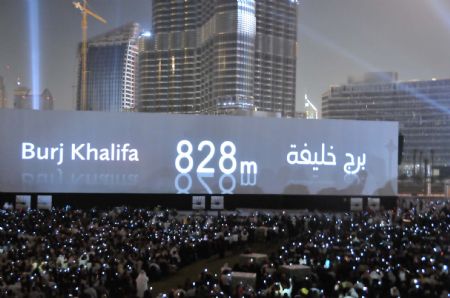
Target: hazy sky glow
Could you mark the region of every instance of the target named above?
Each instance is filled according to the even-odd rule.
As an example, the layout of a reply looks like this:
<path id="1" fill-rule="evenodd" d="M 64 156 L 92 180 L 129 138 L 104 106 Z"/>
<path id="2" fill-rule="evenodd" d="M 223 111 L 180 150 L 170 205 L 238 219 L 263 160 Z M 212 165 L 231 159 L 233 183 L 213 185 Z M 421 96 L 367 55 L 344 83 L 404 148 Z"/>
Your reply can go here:
<path id="1" fill-rule="evenodd" d="M 320 95 L 331 85 L 345 83 L 349 75 L 360 75 L 368 71 L 398 71 L 402 80 L 419 79 L 450 78 L 450 0 L 301 0 L 299 10 L 299 39 L 300 49 L 298 63 L 298 110 L 302 110 L 304 93 L 308 93 L 310 99 L 320 107 Z M 76 48 L 81 38 L 80 15 L 69 0 L 0 0 L 0 75 L 4 77 L 10 106 L 15 82 L 19 75 L 22 79 L 23 84 L 32 89 L 31 74 L 32 70 L 30 42 L 37 37 L 40 48 L 40 89 L 49 88 L 55 99 L 55 109 L 73 109 L 74 105 L 77 65 Z M 132 21 L 139 22 L 144 29 L 151 29 L 151 0 L 90 0 L 91 8 L 109 21 L 106 26 L 90 18 L 88 32 L 91 37 Z M 37 9 L 39 11 L 37 35 L 31 37 L 30 21 L 28 10 L 30 2 L 38 2 Z"/>

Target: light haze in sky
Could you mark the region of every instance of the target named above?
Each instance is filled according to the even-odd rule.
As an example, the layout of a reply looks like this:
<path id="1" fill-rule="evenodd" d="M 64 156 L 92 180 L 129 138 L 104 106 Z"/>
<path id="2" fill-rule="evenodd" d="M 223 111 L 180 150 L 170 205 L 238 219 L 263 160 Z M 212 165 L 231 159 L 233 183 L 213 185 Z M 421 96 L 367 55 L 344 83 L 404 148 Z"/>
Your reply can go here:
<path id="1" fill-rule="evenodd" d="M 444 0 L 300 0 L 298 29 L 299 45 L 297 79 L 297 110 L 303 110 L 303 99 L 306 92 L 315 105 L 320 106 L 321 95 L 331 85 L 346 83 L 348 75 L 358 76 L 368 71 L 397 71 L 401 80 L 441 78 L 450 78 L 450 1 Z M 39 1 L 39 26 L 41 91 L 47 87 L 53 95 L 55 102 L 55 109 L 74 110 L 77 79 L 77 48 L 81 38 L 81 16 L 69 0 L 0 0 L 0 76 L 4 76 L 10 108 L 17 77 L 21 78 L 22 84 L 31 88 L 30 54 L 28 5 L 30 1 Z M 88 35 L 92 37 L 132 21 L 138 22 L 144 29 L 151 30 L 151 0 L 90 0 L 90 8 L 109 21 L 107 26 L 89 18 Z"/>

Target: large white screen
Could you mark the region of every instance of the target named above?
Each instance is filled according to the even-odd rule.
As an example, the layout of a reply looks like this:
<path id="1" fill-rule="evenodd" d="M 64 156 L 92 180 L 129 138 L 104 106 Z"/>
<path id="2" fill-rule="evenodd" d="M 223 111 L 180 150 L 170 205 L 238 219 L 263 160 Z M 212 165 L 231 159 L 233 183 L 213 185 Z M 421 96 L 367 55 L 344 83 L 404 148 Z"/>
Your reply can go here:
<path id="1" fill-rule="evenodd" d="M 0 141 L 0 192 L 78 193 L 117 193 L 278 194 L 362 195 L 392 196 L 397 194 L 397 160 L 398 124 L 394 122 L 384 122 L 258 118 L 226 116 L 172 115 L 161 114 L 127 113 L 76 112 L 0 110 Z"/>

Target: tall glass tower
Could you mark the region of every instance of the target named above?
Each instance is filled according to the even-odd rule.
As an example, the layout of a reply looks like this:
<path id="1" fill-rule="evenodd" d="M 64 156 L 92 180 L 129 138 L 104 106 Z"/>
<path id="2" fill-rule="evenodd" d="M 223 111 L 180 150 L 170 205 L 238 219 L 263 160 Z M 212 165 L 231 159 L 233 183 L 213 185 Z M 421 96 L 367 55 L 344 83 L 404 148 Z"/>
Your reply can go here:
<path id="1" fill-rule="evenodd" d="M 140 111 L 157 112 L 224 114 L 241 110 L 275 112 L 285 116 L 293 116 L 295 111 L 295 92 L 297 33 L 297 2 L 292 0 L 193 0 L 177 1 L 153 0 L 153 35 L 145 40 L 143 48 L 139 55 L 139 107 Z"/>
<path id="2" fill-rule="evenodd" d="M 135 109 L 136 85 L 136 80 L 135 76 L 137 60 L 138 47 L 139 25 L 135 23 L 131 23 L 111 31 L 88 40 L 87 63 L 87 110 L 104 111 L 126 111 Z M 81 71 L 79 71 L 79 75 L 77 95 L 77 110 L 81 110 Z"/>

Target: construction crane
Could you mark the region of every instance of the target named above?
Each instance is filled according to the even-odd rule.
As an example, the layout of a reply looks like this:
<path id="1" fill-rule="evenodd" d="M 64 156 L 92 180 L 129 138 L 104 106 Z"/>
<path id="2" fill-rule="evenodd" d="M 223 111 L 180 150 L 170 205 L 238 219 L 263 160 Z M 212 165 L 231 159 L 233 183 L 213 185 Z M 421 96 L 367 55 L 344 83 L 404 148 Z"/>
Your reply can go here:
<path id="1" fill-rule="evenodd" d="M 83 0 L 83 3 L 77 2 L 72 2 L 75 8 L 81 11 L 82 17 L 81 25 L 82 31 L 82 37 L 81 58 L 81 62 L 82 66 L 81 73 L 81 98 L 80 102 L 81 106 L 81 110 L 87 110 L 87 27 L 88 29 L 87 22 L 87 16 L 89 15 L 101 22 L 106 24 L 107 22 L 105 19 L 93 12 L 87 8 L 87 0 Z"/>

